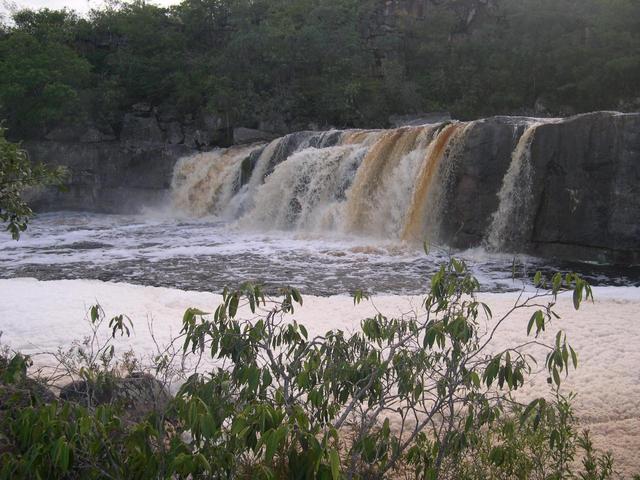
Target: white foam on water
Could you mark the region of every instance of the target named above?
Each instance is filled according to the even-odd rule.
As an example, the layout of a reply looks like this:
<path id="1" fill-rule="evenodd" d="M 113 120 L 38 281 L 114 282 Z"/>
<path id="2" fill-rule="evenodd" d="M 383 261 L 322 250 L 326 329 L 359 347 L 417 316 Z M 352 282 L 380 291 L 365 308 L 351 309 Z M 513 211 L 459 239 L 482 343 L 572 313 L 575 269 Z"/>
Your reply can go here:
<path id="1" fill-rule="evenodd" d="M 432 275 L 434 267 L 447 257 L 448 251 L 435 249 L 427 256 L 416 246 L 395 241 L 334 232 L 329 235 L 323 231 L 323 225 L 340 221 L 340 202 L 333 202 L 328 195 L 313 193 L 326 200 L 317 202 L 311 213 L 302 211 L 297 221 L 317 222 L 312 231 L 245 231 L 211 216 L 199 219 L 185 219 L 168 217 L 159 212 L 133 216 L 89 214 L 66 212 L 44 214 L 35 219 L 18 243 L 6 236 L 0 238 L 0 277 L 33 276 L 43 279 L 76 278 L 124 279 L 118 276 L 118 269 L 126 270 L 132 282 L 135 275 L 137 283 L 200 288 L 202 278 L 195 278 L 192 268 L 206 269 L 217 275 L 221 268 L 226 272 L 237 272 L 229 278 L 232 284 L 248 279 L 263 280 L 265 271 L 279 284 L 290 282 L 290 278 L 302 279 L 291 272 L 291 266 L 308 273 L 307 282 L 325 281 L 339 270 L 343 276 L 354 276 L 353 280 L 339 287 L 314 290 L 323 294 L 340 293 L 376 284 L 372 290 L 392 293 L 417 292 L 415 283 Z M 461 255 L 469 258 L 481 283 L 489 288 L 499 288 L 508 278 L 508 269 L 495 269 L 498 273 L 486 271 L 485 267 L 493 263 L 510 265 L 511 257 L 474 250 Z M 162 280 L 169 269 L 175 280 L 149 281 L 151 275 Z M 396 279 L 386 283 L 390 275 Z"/>
<path id="2" fill-rule="evenodd" d="M 597 446 L 614 453 L 618 470 L 628 474 L 640 471 L 640 458 L 637 454 L 640 443 L 640 323 L 640 287 L 595 287 L 595 303 L 583 303 L 579 311 L 574 311 L 570 297 L 561 296 L 555 309 L 562 316 L 548 332 L 563 328 L 579 356 L 579 369 L 571 372 L 564 388 L 578 392 L 575 404 L 576 412 L 583 426 L 590 428 Z M 90 306 L 99 302 L 109 317 L 124 312 L 134 321 L 135 333 L 131 339 L 118 340 L 118 349 L 132 348 L 139 354 L 151 354 L 155 348 L 147 329 L 147 320 L 153 319 L 155 334 L 160 343 L 166 342 L 181 329 L 181 317 L 187 307 L 197 307 L 205 311 L 213 311 L 220 301 L 220 296 L 210 293 L 87 280 L 38 281 L 26 278 L 0 280 L 0 329 L 4 332 L 2 341 L 26 353 L 53 351 L 59 346 L 68 346 L 88 333 L 86 315 Z M 328 297 L 304 296 L 304 306 L 297 308 L 293 318 L 306 325 L 311 335 L 338 328 L 349 331 L 359 328 L 359 321 L 379 310 L 389 316 L 397 315 L 419 309 L 421 298 L 417 296 L 374 296 L 372 304 L 366 302 L 355 306 L 349 296 L 340 295 Z M 531 311 L 520 311 L 504 323 L 496 340 L 496 349 L 523 341 Z M 496 319 L 506 312 L 516 299 L 516 293 L 485 293 L 478 297 L 490 305 Z M 528 387 L 531 394 L 547 394 L 546 375 L 538 374 Z"/>

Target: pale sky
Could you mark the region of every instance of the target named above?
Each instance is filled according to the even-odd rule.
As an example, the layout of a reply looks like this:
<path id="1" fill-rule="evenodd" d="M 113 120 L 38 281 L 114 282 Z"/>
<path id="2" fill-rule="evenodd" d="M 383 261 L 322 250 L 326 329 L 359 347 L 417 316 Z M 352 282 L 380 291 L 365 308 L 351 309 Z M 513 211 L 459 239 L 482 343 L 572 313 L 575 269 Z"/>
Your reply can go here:
<path id="1" fill-rule="evenodd" d="M 58 9 L 67 8 L 75 10 L 79 14 L 86 14 L 90 9 L 99 7 L 103 4 L 103 0 L 0 0 L 0 10 L 3 15 L 15 6 L 19 8 L 28 8 L 37 9 L 41 8 Z M 151 0 L 146 3 L 151 3 L 162 6 L 167 6 L 179 3 L 180 0 Z"/>

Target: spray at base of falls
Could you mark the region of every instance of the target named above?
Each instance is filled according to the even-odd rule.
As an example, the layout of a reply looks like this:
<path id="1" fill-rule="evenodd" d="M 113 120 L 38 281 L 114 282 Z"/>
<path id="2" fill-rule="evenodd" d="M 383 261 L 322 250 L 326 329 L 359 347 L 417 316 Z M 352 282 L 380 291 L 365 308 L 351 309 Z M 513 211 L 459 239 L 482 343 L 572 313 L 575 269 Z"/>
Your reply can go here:
<path id="1" fill-rule="evenodd" d="M 413 244 L 428 240 L 438 242 L 441 219 L 446 214 L 448 187 L 461 152 L 466 148 L 467 135 L 476 122 L 454 122 L 386 130 L 359 130 L 295 133 L 275 140 L 267 145 L 222 149 L 181 159 L 174 169 L 173 207 L 194 216 L 214 215 L 234 220 L 237 227 L 258 230 L 290 230 L 308 233 L 363 235 Z M 486 244 L 495 249 L 503 247 L 509 238 L 519 237 L 519 223 L 513 222 L 514 217 L 527 218 L 531 195 L 530 147 L 538 122 L 527 126 L 515 145 L 499 196 L 499 204 L 486 235 Z"/>

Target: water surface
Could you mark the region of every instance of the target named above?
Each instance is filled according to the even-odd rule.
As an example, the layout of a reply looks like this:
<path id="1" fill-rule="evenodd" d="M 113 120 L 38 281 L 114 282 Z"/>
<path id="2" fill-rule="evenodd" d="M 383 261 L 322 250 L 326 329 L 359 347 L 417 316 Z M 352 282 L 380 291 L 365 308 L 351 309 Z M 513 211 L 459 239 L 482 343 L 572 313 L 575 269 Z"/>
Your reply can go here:
<path id="1" fill-rule="evenodd" d="M 269 288 L 285 285 L 297 286 L 306 294 L 327 295 L 350 293 L 357 289 L 385 294 L 419 294 L 424 292 L 431 276 L 451 253 L 466 260 L 486 291 L 503 291 L 521 288 L 523 275 L 531 277 L 536 269 L 546 270 L 580 271 L 596 285 L 640 285 L 638 268 L 624 270 L 587 264 L 561 264 L 525 256 L 514 257 L 517 264 L 516 281 L 512 277 L 513 255 L 490 254 L 480 249 L 457 252 L 433 246 L 428 256 L 421 250 L 400 243 L 368 238 L 282 232 L 257 233 L 239 229 L 230 224 L 213 219 L 187 220 L 152 214 L 132 216 L 61 212 L 39 215 L 17 243 L 5 235 L 0 238 L 0 278 L 33 277 L 42 280 L 67 279 L 93 279 L 203 291 L 219 292 L 224 286 L 235 286 L 245 281 L 259 282 Z"/>

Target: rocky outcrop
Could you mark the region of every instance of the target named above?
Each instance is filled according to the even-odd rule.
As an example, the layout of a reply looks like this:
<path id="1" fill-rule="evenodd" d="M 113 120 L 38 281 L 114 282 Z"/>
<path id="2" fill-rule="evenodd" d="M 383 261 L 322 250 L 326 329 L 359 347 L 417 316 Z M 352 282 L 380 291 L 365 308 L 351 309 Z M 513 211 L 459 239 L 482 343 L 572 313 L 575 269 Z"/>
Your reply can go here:
<path id="1" fill-rule="evenodd" d="M 536 254 L 612 261 L 619 263 L 640 263 L 640 114 L 619 114 L 600 112 L 571 118 L 557 124 L 547 124 L 539 127 L 531 147 L 531 158 L 534 174 L 534 221 L 529 250 Z"/>
<path id="2" fill-rule="evenodd" d="M 140 421 L 148 414 L 154 412 L 163 412 L 166 408 L 171 399 L 169 394 L 160 381 L 148 374 L 135 372 L 125 378 L 109 377 L 99 384 L 94 384 L 81 379 L 63 386 L 59 395 L 61 400 L 73 402 L 88 407 L 95 407 L 101 405 L 115 405 L 123 408 L 126 414 L 126 420 Z"/>
<path id="3" fill-rule="evenodd" d="M 233 129 L 233 136 L 234 144 L 246 144 L 260 142 L 269 141 L 275 138 L 276 136 L 267 132 L 259 130 L 241 127 Z"/>
<path id="4" fill-rule="evenodd" d="M 627 264 L 640 264 L 640 114 L 623 114 L 612 112 L 594 112 L 556 121 L 546 122 L 536 128 L 530 145 L 531 191 L 527 218 L 511 218 L 510 222 L 527 223 L 520 228 L 526 232 L 525 237 L 508 246 L 507 251 L 526 252 L 538 255 L 573 260 L 600 261 Z M 515 145 L 523 130 L 522 119 L 510 117 L 496 117 L 477 122 L 470 127 L 462 152 L 457 159 L 448 190 L 442 228 L 443 239 L 454 247 L 465 248 L 483 245 L 498 205 L 498 193 L 512 158 Z"/>
<path id="5" fill-rule="evenodd" d="M 120 139 L 125 146 L 135 149 L 142 149 L 146 146 L 151 146 L 164 143 L 164 133 L 160 128 L 157 120 L 155 116 L 142 117 L 132 114 L 128 114 L 124 116 Z"/>
<path id="6" fill-rule="evenodd" d="M 496 117 L 477 122 L 470 126 L 454 159 L 453 171 L 446 187 L 445 211 L 440 228 L 442 238 L 456 248 L 467 248 L 481 244 L 491 224 L 493 212 L 498 208 L 498 192 L 510 163 L 515 140 L 524 129 L 524 125 L 514 125 L 514 119 Z"/>
<path id="7" fill-rule="evenodd" d="M 58 210 L 84 210 L 109 213 L 136 213 L 145 208 L 163 204 L 167 197 L 171 182 L 173 167 L 178 158 L 195 151 L 183 145 L 175 145 L 149 142 L 136 144 L 135 148 L 116 141 L 94 143 L 34 141 L 23 144 L 32 160 L 53 165 L 62 165 L 67 167 L 69 174 L 66 191 L 48 188 L 32 192 L 29 199 L 35 211 Z"/>

